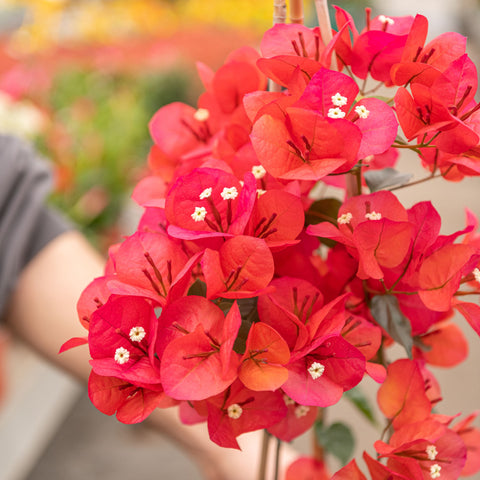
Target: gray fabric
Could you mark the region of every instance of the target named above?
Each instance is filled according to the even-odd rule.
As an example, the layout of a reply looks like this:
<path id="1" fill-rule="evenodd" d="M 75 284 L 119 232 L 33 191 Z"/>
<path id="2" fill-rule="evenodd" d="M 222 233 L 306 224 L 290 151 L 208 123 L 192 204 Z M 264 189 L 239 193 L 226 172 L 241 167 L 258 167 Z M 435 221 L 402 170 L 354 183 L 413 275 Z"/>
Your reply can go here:
<path id="1" fill-rule="evenodd" d="M 4 310 L 11 292 L 14 287 L 23 268 L 48 242 L 70 227 L 59 215 L 45 207 L 45 199 L 51 187 L 51 177 L 47 166 L 38 156 L 30 145 L 16 138 L 5 135 L 0 135 L 0 317 Z"/>

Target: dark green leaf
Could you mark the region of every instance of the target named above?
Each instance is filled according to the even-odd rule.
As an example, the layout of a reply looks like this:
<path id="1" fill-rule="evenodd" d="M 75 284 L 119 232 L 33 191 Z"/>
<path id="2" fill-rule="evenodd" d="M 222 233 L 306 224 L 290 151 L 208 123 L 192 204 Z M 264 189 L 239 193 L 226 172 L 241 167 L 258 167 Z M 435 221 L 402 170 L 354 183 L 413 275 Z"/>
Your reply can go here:
<path id="1" fill-rule="evenodd" d="M 338 213 L 339 209 L 342 204 L 337 198 L 324 198 L 313 203 L 305 214 L 305 226 L 314 225 L 322 222 L 327 221 L 335 225 L 337 224 Z M 327 238 L 320 238 L 319 240 L 329 248 L 333 248 L 336 242 Z"/>
<path id="2" fill-rule="evenodd" d="M 375 418 L 374 413 L 369 400 L 362 391 L 360 387 L 358 386 L 352 389 L 345 392 L 344 395 L 374 426 L 377 423 Z"/>
<path id="3" fill-rule="evenodd" d="M 220 299 L 216 299 L 214 303 L 221 309 L 225 316 L 226 315 L 227 315 L 231 308 L 234 302 L 234 300 L 230 299 L 218 298 Z"/>
<path id="4" fill-rule="evenodd" d="M 431 346 L 424 343 L 423 339 L 419 336 L 414 336 L 413 339 L 414 346 L 426 352 L 430 351 L 432 347 Z"/>
<path id="5" fill-rule="evenodd" d="M 258 297 L 239 299 L 237 301 L 242 318 L 242 322 L 233 348 L 236 353 L 244 355 L 243 354 L 246 348 L 246 342 L 252 324 L 259 321 L 257 306 Z"/>
<path id="6" fill-rule="evenodd" d="M 240 312 L 243 319 L 250 319 L 250 321 L 257 321 L 260 319 L 258 318 L 257 303 L 258 297 L 252 297 L 246 298 L 237 299 L 237 303 L 239 307 Z"/>
<path id="7" fill-rule="evenodd" d="M 334 198 L 326 198 L 319 200 L 315 201 L 309 208 L 305 215 L 305 221 L 306 225 L 312 225 L 317 224 L 324 221 L 327 221 L 336 225 L 338 216 L 338 211 L 342 203 L 338 199 Z"/>
<path id="8" fill-rule="evenodd" d="M 317 441 L 325 450 L 327 452 L 335 456 L 343 465 L 347 464 L 353 454 L 355 443 L 353 435 L 349 427 L 342 423 L 338 422 L 334 423 L 327 427 L 320 423 L 315 424 L 315 433 Z"/>
<path id="9" fill-rule="evenodd" d="M 246 343 L 250 329 L 253 323 L 248 320 L 242 319 L 241 325 L 234 343 L 233 350 L 237 353 L 241 355 L 245 354 L 246 348 Z"/>
<path id="10" fill-rule="evenodd" d="M 397 298 L 392 295 L 375 295 L 371 301 L 371 312 L 375 320 L 391 337 L 395 341 L 404 347 L 409 358 L 412 358 L 413 341 L 410 321 L 402 314 L 399 307 Z"/>
<path id="11" fill-rule="evenodd" d="M 400 186 L 408 183 L 413 175 L 409 173 L 401 173 L 392 168 L 387 168 L 379 170 L 368 170 L 363 174 L 368 187 L 372 193 L 389 187 L 396 186 Z"/>
<path id="12" fill-rule="evenodd" d="M 199 296 L 206 297 L 207 289 L 206 291 L 206 286 L 205 282 L 202 281 L 197 279 L 190 287 L 188 291 L 187 295 L 194 295 Z"/>

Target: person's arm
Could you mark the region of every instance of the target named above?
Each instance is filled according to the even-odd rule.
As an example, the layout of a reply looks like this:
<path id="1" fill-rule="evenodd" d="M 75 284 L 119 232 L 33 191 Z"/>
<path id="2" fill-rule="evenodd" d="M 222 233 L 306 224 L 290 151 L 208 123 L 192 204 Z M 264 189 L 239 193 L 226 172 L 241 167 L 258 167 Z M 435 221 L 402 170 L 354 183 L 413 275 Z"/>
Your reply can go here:
<path id="1" fill-rule="evenodd" d="M 104 260 L 77 231 L 71 230 L 61 234 L 48 243 L 27 265 L 22 271 L 12 295 L 6 315 L 6 322 L 25 342 L 41 354 L 79 379 L 86 382 L 90 371 L 88 347 L 74 348 L 59 355 L 58 352 L 61 345 L 71 337 L 85 337 L 88 333 L 81 325 L 77 318 L 76 303 L 82 291 L 94 278 L 103 275 Z"/>
<path id="2" fill-rule="evenodd" d="M 89 244 L 80 233 L 72 230 L 61 234 L 46 245 L 26 266 L 20 276 L 9 306 L 6 319 L 11 328 L 26 342 L 41 354 L 86 383 L 90 371 L 88 347 L 86 345 L 74 348 L 59 355 L 58 350 L 65 341 L 72 337 L 86 336 L 87 333 L 78 320 L 76 310 L 76 303 L 82 291 L 90 281 L 103 274 L 104 260 Z M 255 480 L 257 471 L 261 446 L 261 432 L 255 432 L 240 438 L 243 452 L 219 447 L 209 440 L 205 424 L 187 426 L 180 423 L 176 408 L 161 409 L 157 409 L 149 418 L 148 422 L 165 433 L 189 454 L 209 480 Z M 284 452 L 282 464 L 286 464 L 293 456 L 292 451 L 287 447 Z M 273 464 L 272 458 L 269 463 Z"/>

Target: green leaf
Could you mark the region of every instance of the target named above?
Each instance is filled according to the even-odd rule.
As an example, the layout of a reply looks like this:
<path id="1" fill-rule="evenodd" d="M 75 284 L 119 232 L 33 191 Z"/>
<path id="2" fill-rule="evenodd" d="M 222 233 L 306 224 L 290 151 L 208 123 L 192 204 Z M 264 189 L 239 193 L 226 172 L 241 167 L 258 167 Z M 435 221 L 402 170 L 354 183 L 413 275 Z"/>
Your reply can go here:
<path id="1" fill-rule="evenodd" d="M 258 297 L 251 297 L 247 298 L 236 299 L 243 320 L 249 318 L 251 322 L 259 321 L 257 306 Z"/>
<path id="2" fill-rule="evenodd" d="M 400 310 L 397 298 L 392 295 L 377 295 L 372 298 L 370 309 L 375 320 L 392 338 L 395 341 L 404 347 L 409 358 L 412 359 L 412 354 L 413 342 L 411 326 L 409 321 Z"/>
<path id="3" fill-rule="evenodd" d="M 344 394 L 347 399 L 366 417 L 368 421 L 376 426 L 377 422 L 374 415 L 374 411 L 371 405 L 369 399 L 365 395 L 359 386 L 345 392 Z"/>
<path id="4" fill-rule="evenodd" d="M 233 350 L 238 354 L 243 355 L 246 350 L 246 343 L 250 329 L 253 323 L 248 320 L 242 319 L 242 321 L 236 338 L 234 343 Z"/>
<path id="5" fill-rule="evenodd" d="M 414 175 L 407 173 L 402 173 L 392 168 L 386 168 L 379 170 L 368 170 L 364 173 L 364 177 L 370 192 L 378 191 L 388 187 L 406 185 Z"/>
<path id="6" fill-rule="evenodd" d="M 190 287 L 188 291 L 187 295 L 194 295 L 199 296 L 206 297 L 207 291 L 205 282 L 202 281 L 197 279 Z"/>
<path id="7" fill-rule="evenodd" d="M 344 465 L 346 465 L 353 454 L 355 442 L 353 435 L 349 427 L 342 423 L 336 422 L 327 427 L 326 427 L 320 422 L 315 423 L 315 433 L 318 444 L 322 446 L 325 451 L 333 455 Z"/>
<path id="8" fill-rule="evenodd" d="M 426 352 L 430 351 L 432 347 L 431 345 L 428 345 L 424 343 L 423 339 L 419 336 L 414 336 L 413 338 L 413 342 L 414 346 Z"/>
<path id="9" fill-rule="evenodd" d="M 337 221 L 339 208 L 342 204 L 339 199 L 333 198 L 326 198 L 319 200 L 315 201 L 309 208 L 305 215 L 305 225 L 312 225 L 317 224 L 324 221 L 327 221 L 336 225 Z"/>
<path id="10" fill-rule="evenodd" d="M 258 297 L 239 299 L 237 301 L 242 318 L 242 321 L 233 349 L 236 353 L 244 355 L 246 348 L 246 343 L 250 329 L 253 323 L 259 321 L 257 306 Z"/>
<path id="11" fill-rule="evenodd" d="M 324 199 L 318 200 L 313 203 L 305 214 L 305 226 L 312 225 L 327 221 L 335 225 L 337 224 L 338 213 L 339 209 L 342 204 L 337 198 L 325 198 Z M 319 240 L 329 248 L 333 248 L 336 242 L 327 238 L 320 238 Z"/>

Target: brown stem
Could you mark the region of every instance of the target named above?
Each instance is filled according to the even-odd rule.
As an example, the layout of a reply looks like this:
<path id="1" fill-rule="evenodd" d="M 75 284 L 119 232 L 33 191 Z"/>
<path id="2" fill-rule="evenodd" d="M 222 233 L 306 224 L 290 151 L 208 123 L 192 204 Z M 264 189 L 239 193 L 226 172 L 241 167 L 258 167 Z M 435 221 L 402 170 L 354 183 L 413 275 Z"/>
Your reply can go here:
<path id="1" fill-rule="evenodd" d="M 281 23 L 285 23 L 286 21 L 286 0 L 274 0 L 273 5 L 273 22 L 274 24 Z"/>
<path id="2" fill-rule="evenodd" d="M 261 456 L 258 476 L 258 480 L 266 480 L 266 474 L 267 462 L 268 452 L 270 440 L 270 435 L 265 429 L 263 433 Z"/>
<path id="3" fill-rule="evenodd" d="M 273 0 L 273 24 L 286 23 L 286 15 L 287 10 L 286 5 L 286 0 Z M 270 79 L 269 78 L 268 87 L 268 91 L 273 92 L 280 92 L 282 88 L 280 85 Z"/>
<path id="4" fill-rule="evenodd" d="M 313 443 L 312 441 L 313 447 L 313 457 L 318 461 L 323 463 L 324 461 L 325 453 L 323 447 L 319 444 L 317 440 L 317 436 L 315 430 L 313 430 L 313 439 L 312 437 Z M 319 408 L 318 410 L 316 423 L 317 422 L 323 422 L 325 417 L 325 409 L 323 408 Z"/>
<path id="5" fill-rule="evenodd" d="M 347 173 L 345 178 L 346 184 L 346 198 L 350 198 L 354 196 L 360 195 L 361 191 L 361 168 L 358 168 L 358 171 L 354 171 Z"/>
<path id="6" fill-rule="evenodd" d="M 281 440 L 277 438 L 276 441 L 276 446 L 275 463 L 274 480 L 279 480 L 279 471 L 280 461 L 280 457 L 282 442 Z"/>
<path id="7" fill-rule="evenodd" d="M 331 24 L 329 12 L 328 7 L 328 0 L 315 0 L 315 4 L 317 15 L 318 22 L 323 43 L 326 45 L 331 41 L 333 37 Z M 337 59 L 335 51 L 332 56 L 331 65 L 328 67 L 334 70 L 340 70 L 340 65 Z"/>
<path id="8" fill-rule="evenodd" d="M 438 175 L 431 175 L 415 181 L 409 182 L 409 183 L 388 189 L 389 191 L 393 191 L 419 184 L 432 180 L 432 179 L 442 177 L 440 176 L 444 176 L 440 174 Z"/>
<path id="9" fill-rule="evenodd" d="M 332 31 L 330 18 L 328 8 L 328 4 L 327 0 L 315 0 L 315 6 L 320 30 L 323 43 L 326 45 L 329 43 L 332 38 Z"/>
<path id="10" fill-rule="evenodd" d="M 290 13 L 290 17 L 291 23 L 298 24 L 303 24 L 304 19 L 303 4 L 303 0 L 291 0 Z"/>

